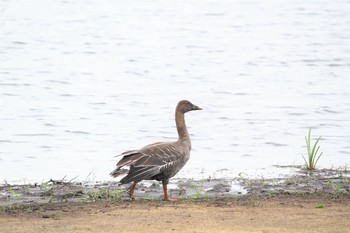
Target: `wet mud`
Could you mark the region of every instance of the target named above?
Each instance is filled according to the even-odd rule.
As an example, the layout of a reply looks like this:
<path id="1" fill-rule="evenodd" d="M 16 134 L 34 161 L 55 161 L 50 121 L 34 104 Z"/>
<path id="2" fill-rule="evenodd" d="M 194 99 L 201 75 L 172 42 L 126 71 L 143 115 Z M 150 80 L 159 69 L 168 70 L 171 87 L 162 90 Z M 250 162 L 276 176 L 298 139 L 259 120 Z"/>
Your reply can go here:
<path id="1" fill-rule="evenodd" d="M 280 195 L 302 195 L 311 194 L 334 195 L 350 195 L 350 171 L 345 169 L 331 170 L 326 169 L 310 172 L 300 169 L 295 174 L 283 177 L 266 179 L 262 178 L 256 179 L 251 179 L 242 174 L 232 179 L 222 179 L 204 178 L 200 180 L 186 179 L 172 179 L 168 187 L 170 196 L 181 200 L 194 199 L 227 198 L 231 197 L 235 198 L 252 196 L 257 197 L 270 197 Z M 49 181 L 40 183 L 19 185 L 4 184 L 0 186 L 0 207 L 4 208 L 23 205 L 56 203 L 79 202 L 93 202 L 101 200 L 114 201 L 126 201 L 130 199 L 127 193 L 129 185 L 119 185 L 118 182 L 80 182 L 50 179 Z M 163 194 L 161 183 L 156 181 L 143 181 L 136 186 L 135 196 L 137 200 L 162 200 Z"/>

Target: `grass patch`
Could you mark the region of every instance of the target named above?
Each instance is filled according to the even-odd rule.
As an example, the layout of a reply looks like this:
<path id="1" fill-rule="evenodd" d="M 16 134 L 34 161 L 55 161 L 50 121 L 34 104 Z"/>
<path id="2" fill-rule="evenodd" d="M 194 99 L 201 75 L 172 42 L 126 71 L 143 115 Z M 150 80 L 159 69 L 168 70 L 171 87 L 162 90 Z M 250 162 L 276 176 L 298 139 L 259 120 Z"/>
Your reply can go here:
<path id="1" fill-rule="evenodd" d="M 49 183 L 50 182 L 42 182 L 40 185 L 40 189 L 44 191 L 44 192 L 48 192 L 50 190 Z"/>
<path id="2" fill-rule="evenodd" d="M 111 190 L 102 188 L 96 191 L 88 192 L 84 195 L 85 198 L 93 202 L 97 201 L 98 200 L 105 200 L 110 201 L 117 200 L 121 199 L 124 192 L 125 191 L 121 189 Z"/>
<path id="3" fill-rule="evenodd" d="M 308 132 L 308 134 L 305 138 L 307 149 L 307 151 L 308 155 L 306 159 L 302 154 L 302 156 L 305 162 L 306 168 L 308 170 L 315 170 L 316 166 L 317 163 L 320 157 L 322 156 L 323 152 L 319 154 L 318 154 L 320 146 L 317 146 L 317 145 L 321 138 L 321 136 L 318 137 L 316 141 L 312 146 L 311 141 L 311 127 Z"/>
<path id="4" fill-rule="evenodd" d="M 11 188 L 9 188 L 8 191 L 10 195 L 10 197 L 16 200 L 21 200 L 22 198 L 23 197 Z"/>
<path id="5" fill-rule="evenodd" d="M 315 205 L 315 208 L 320 208 L 318 209 L 325 208 L 324 204 L 320 203 L 319 203 Z"/>
<path id="6" fill-rule="evenodd" d="M 194 199 L 206 198 L 207 196 L 207 194 L 203 188 L 204 181 L 203 178 L 200 184 L 201 185 L 193 184 L 193 185 L 189 193 L 189 198 Z"/>
<path id="7" fill-rule="evenodd" d="M 143 197 L 144 202 L 145 201 L 151 201 L 155 199 L 151 196 L 153 195 L 147 194 Z"/>

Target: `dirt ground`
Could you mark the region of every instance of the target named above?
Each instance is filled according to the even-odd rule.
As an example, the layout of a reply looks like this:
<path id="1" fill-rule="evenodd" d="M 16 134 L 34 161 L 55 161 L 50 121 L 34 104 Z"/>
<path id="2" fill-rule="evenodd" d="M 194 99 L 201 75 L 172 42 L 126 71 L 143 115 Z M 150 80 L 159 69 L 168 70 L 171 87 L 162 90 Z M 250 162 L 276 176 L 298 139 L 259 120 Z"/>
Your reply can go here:
<path id="1" fill-rule="evenodd" d="M 350 195 L 335 195 L 293 195 L 275 196 L 270 198 L 254 196 L 234 198 L 217 198 L 182 200 L 175 203 L 171 203 L 158 200 L 114 201 L 98 201 L 87 203 L 58 203 L 22 206 L 21 208 L 7 209 L 0 212 L 0 232 L 123 232 L 257 232 L 261 233 L 276 232 L 318 232 L 341 233 L 350 232 Z"/>

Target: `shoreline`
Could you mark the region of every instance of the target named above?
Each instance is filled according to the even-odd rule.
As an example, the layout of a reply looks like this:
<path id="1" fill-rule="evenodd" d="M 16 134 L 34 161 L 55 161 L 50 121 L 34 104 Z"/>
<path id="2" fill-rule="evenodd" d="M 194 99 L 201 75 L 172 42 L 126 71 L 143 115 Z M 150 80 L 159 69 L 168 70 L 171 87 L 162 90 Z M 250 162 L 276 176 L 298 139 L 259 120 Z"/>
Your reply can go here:
<path id="1" fill-rule="evenodd" d="M 279 195 L 305 195 L 309 194 L 332 195 L 350 195 L 350 171 L 343 169 L 324 169 L 312 171 L 312 172 L 301 169 L 295 174 L 283 177 L 264 179 L 250 179 L 241 174 L 237 177 L 230 179 L 226 179 L 204 178 L 200 180 L 188 179 L 171 179 L 169 186 L 169 190 L 170 196 L 181 200 L 223 198 L 260 197 L 271 197 Z M 63 180 L 54 180 L 50 179 L 48 182 L 19 185 L 12 185 L 8 184 L 0 185 L 0 209 L 10 206 L 15 206 L 37 204 L 44 204 L 68 202 L 93 202 L 101 200 L 114 201 L 128 201 L 129 199 L 127 192 L 129 185 L 119 185 L 118 182 L 78 182 Z M 136 199 L 141 200 L 162 200 L 163 193 L 160 182 L 155 181 L 143 181 L 138 184 L 135 193 Z"/>

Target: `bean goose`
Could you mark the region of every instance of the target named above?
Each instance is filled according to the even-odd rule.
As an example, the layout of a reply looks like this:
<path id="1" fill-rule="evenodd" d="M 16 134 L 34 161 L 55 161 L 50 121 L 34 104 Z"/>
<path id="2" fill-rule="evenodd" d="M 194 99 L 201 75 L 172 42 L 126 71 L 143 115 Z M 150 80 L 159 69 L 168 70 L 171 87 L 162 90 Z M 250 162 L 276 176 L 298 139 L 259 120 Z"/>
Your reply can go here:
<path id="1" fill-rule="evenodd" d="M 186 100 L 182 100 L 177 105 L 175 113 L 175 118 L 178 135 L 178 140 L 175 142 L 160 142 L 148 145 L 138 150 L 133 150 L 127 151 L 121 154 L 122 157 L 117 164 L 115 169 L 110 174 L 111 176 L 116 177 L 123 175 L 125 176 L 120 180 L 120 184 L 124 184 L 133 182 L 128 191 L 130 198 L 134 199 L 134 191 L 137 183 L 143 180 L 153 180 L 162 181 L 164 196 L 164 200 L 171 201 L 168 195 L 167 186 L 170 178 L 177 174 L 189 159 L 190 155 L 191 145 L 190 137 L 185 123 L 184 114 L 187 112 L 194 110 L 203 110 L 199 107 Z"/>

